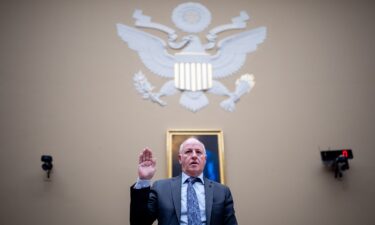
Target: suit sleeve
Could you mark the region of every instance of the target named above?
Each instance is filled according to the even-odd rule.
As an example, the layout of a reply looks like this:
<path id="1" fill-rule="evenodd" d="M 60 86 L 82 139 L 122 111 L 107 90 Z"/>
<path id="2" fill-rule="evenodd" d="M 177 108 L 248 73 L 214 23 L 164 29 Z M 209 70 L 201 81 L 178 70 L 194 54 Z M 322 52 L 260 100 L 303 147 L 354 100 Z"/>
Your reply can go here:
<path id="1" fill-rule="evenodd" d="M 230 189 L 227 186 L 226 189 L 225 206 L 224 224 L 227 225 L 236 225 L 238 224 L 236 218 L 235 213 L 233 200 Z"/>
<path id="2" fill-rule="evenodd" d="M 155 210 L 149 208 L 149 202 L 151 189 L 149 188 L 151 187 L 139 189 L 134 189 L 134 184 L 130 189 L 131 198 L 130 207 L 130 224 L 133 225 L 151 225 L 154 221 L 156 219 L 155 214 Z"/>

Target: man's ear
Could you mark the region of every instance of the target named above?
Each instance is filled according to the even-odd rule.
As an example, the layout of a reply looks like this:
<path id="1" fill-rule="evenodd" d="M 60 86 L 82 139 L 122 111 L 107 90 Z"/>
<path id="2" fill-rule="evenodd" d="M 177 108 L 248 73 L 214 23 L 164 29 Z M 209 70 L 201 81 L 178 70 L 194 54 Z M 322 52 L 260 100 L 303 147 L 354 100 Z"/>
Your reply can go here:
<path id="1" fill-rule="evenodd" d="M 181 165 L 181 154 L 179 154 L 178 157 L 179 162 Z"/>

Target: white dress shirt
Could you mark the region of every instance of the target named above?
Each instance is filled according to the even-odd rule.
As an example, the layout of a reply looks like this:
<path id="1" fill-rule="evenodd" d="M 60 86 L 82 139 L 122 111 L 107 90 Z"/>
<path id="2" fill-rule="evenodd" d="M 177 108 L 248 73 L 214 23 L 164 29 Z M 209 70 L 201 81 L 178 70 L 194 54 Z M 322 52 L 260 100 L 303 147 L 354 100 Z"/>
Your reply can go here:
<path id="1" fill-rule="evenodd" d="M 192 185 L 197 195 L 200 212 L 201 216 L 202 224 L 206 224 L 205 202 L 205 193 L 204 184 L 203 173 L 198 176 L 199 179 L 200 177 L 201 182 L 196 182 Z M 180 224 L 182 225 L 186 225 L 188 224 L 187 211 L 187 191 L 188 183 L 185 181 L 191 176 L 189 176 L 184 173 L 182 173 L 181 196 L 181 211 Z"/>

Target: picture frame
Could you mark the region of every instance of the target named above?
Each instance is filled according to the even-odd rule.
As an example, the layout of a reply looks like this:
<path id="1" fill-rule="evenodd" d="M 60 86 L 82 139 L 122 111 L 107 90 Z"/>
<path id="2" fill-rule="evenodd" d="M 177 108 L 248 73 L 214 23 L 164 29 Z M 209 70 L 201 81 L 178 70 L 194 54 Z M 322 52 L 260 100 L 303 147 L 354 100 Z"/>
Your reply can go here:
<path id="1" fill-rule="evenodd" d="M 168 129 L 167 132 L 167 154 L 168 178 L 172 177 L 177 176 L 181 173 L 181 167 L 178 158 L 180 146 L 185 140 L 191 137 L 197 138 L 200 141 L 205 145 L 207 158 L 206 161 L 206 165 L 204 171 L 204 176 L 210 179 L 218 182 L 223 184 L 225 183 L 224 172 L 224 148 L 223 131 L 219 129 L 199 129 L 201 130 L 193 129 Z"/>

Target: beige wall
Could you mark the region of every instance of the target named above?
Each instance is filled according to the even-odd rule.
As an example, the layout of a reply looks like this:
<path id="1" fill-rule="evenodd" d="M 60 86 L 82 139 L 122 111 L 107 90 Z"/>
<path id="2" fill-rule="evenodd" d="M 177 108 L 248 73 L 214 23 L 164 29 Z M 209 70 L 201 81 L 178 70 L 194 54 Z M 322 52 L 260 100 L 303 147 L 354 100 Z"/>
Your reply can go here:
<path id="1" fill-rule="evenodd" d="M 257 81 L 255 88 L 241 99 L 234 114 L 226 112 L 217 105 L 225 98 L 209 95 L 211 104 L 198 113 L 191 113 L 178 104 L 179 95 L 163 98 L 169 105 L 163 108 L 141 99 L 132 86 L 132 75 L 140 69 L 144 71 L 151 82 L 159 89 L 166 80 L 153 75 L 145 69 L 138 57 L 116 34 L 115 24 L 119 22 L 132 25 L 132 11 L 138 7 L 158 22 L 171 26 L 170 13 L 181 1 L 174 0 L 140 1 L 107 1 L 9 0 L 0 2 L 0 180 L 0 225 L 48 224 L 59 225 L 128 225 L 129 199 L 129 187 L 136 179 L 137 155 L 143 147 L 148 146 L 154 149 L 158 162 L 157 178 L 166 178 L 166 130 L 170 128 L 216 128 L 224 130 L 226 180 L 233 193 L 239 224 L 275 225 L 333 225 L 373 224 L 375 189 L 374 163 L 375 157 L 375 114 L 374 37 L 375 5 L 369 1 L 291 1 L 216 0 L 203 2 L 214 15 L 211 27 L 226 23 L 244 9 L 252 16 L 248 28 L 264 25 L 268 27 L 268 36 L 257 52 L 248 57 L 246 64 L 237 75 L 221 80 L 232 90 L 235 81 L 242 73 L 254 73 Z M 332 173 L 324 168 L 320 160 L 319 149 L 353 148 L 355 157 L 342 181 L 335 180 Z M 53 154 L 55 166 L 51 181 L 45 182 L 40 160 L 41 154 Z"/>

